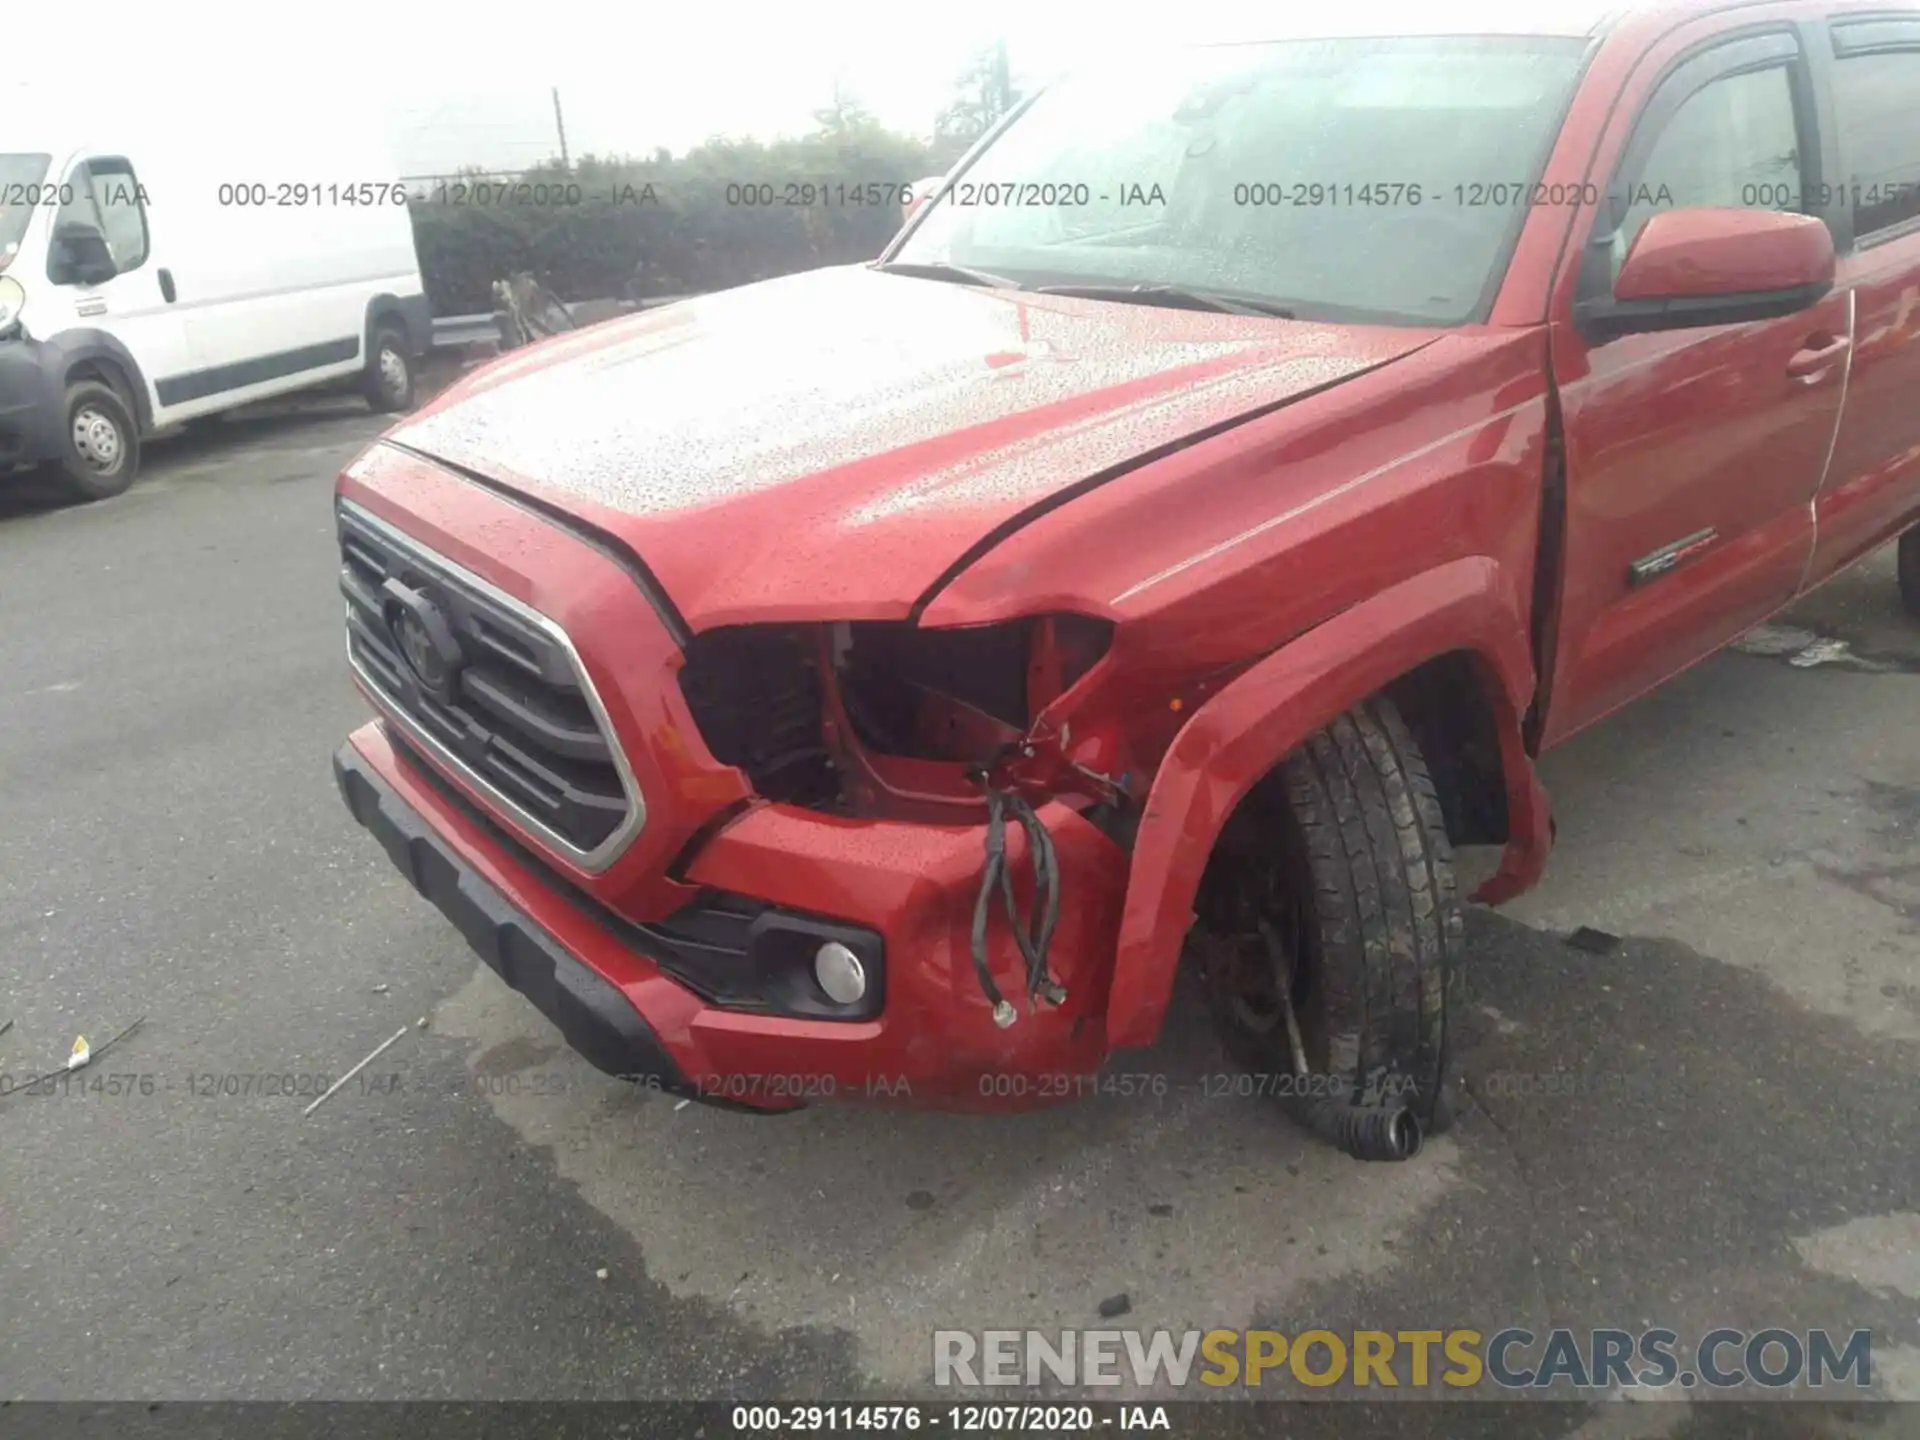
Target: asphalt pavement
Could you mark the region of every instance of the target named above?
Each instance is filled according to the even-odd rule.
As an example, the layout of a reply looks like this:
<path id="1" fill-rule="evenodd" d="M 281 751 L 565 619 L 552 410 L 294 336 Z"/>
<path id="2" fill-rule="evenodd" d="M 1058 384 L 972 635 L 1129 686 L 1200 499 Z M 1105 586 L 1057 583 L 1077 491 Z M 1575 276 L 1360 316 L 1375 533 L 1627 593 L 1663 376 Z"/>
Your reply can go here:
<path id="1" fill-rule="evenodd" d="M 1220 1095 L 1224 1063 L 1187 995 L 1158 1050 L 1116 1064 L 1169 1077 L 1164 1096 L 1100 1097 L 1036 1115 L 993 1119 L 831 1106 L 773 1119 L 726 1113 L 624 1088 L 579 1062 L 410 889 L 338 801 L 328 757 L 366 712 L 345 673 L 330 510 L 332 476 L 381 426 L 348 401 L 224 423 L 152 448 L 141 483 L 116 501 L 68 508 L 31 489 L 0 488 L 0 1025 L 0 1073 L 17 1079 L 60 1067 L 76 1034 L 97 1046 L 142 1016 L 143 1026 L 85 1073 L 131 1081 L 0 1098 L 0 1398 L 804 1398 L 925 1391 L 934 1328 L 1099 1326 L 1099 1304 L 1124 1293 L 1138 1328 L 1547 1326 L 1872 1328 L 1875 1395 L 1920 1398 L 1920 624 L 1900 615 L 1885 553 L 1763 630 L 1546 758 L 1560 839 L 1545 885 L 1500 912 L 1473 910 L 1461 1123 L 1405 1166 L 1361 1166 L 1306 1138 L 1258 1098 Z M 1719 1433 L 1697 1395 L 1555 1412 L 1536 1434 L 1620 1437 Z M 307 1075 L 336 1075 L 400 1030 L 404 1038 L 309 1118 Z M 1910 1433 L 1885 1406 L 1833 1433 Z M 1599 954 L 1565 943 L 1580 925 L 1619 937 Z"/>

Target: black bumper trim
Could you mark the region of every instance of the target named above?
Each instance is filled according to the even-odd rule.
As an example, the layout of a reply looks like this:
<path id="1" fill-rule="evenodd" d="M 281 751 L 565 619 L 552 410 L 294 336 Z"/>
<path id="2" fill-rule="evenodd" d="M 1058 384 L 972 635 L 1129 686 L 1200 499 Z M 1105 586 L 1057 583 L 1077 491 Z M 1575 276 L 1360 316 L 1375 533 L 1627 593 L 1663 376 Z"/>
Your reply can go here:
<path id="1" fill-rule="evenodd" d="M 580 961 L 515 906 L 495 886 L 448 849 L 418 812 L 401 799 L 350 743 L 336 751 L 333 762 L 336 783 L 352 816 L 378 839 L 402 874 L 458 929 L 482 960 L 553 1023 L 572 1047 L 602 1072 L 687 1098 L 725 1104 L 686 1080 L 645 1021 L 615 986 Z"/>
<path id="2" fill-rule="evenodd" d="M 790 910 L 744 896 L 710 890 L 666 919 L 641 925 L 611 910 L 564 876 L 453 787 L 402 736 L 388 730 L 387 739 L 410 774 L 557 897 L 568 901 L 586 920 L 635 953 L 644 955 L 671 979 L 717 1009 L 840 1023 L 872 1020 L 880 1015 L 885 999 L 885 942 L 879 933 L 847 921 Z M 868 969 L 869 991 L 856 1006 L 832 1007 L 813 995 L 790 963 L 783 967 L 756 958 L 755 934 L 764 931 L 763 945 L 779 936 L 811 935 L 815 943 L 836 938 L 854 950 Z"/>
<path id="3" fill-rule="evenodd" d="M 0 341 L 0 468 L 15 464 L 27 465 L 59 459 L 62 454 L 61 387 L 57 376 L 51 372 L 47 347 L 26 339 L 14 338 Z"/>

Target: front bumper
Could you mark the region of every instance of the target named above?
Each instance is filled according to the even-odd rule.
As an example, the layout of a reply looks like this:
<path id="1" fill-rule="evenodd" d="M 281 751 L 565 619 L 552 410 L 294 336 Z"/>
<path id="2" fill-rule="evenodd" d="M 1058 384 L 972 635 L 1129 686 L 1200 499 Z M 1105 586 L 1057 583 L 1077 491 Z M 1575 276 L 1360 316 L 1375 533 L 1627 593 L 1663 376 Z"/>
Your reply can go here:
<path id="1" fill-rule="evenodd" d="M 377 767 L 349 742 L 333 758 L 335 778 L 349 811 L 380 843 L 411 884 L 449 919 L 488 966 L 546 1016 L 574 1049 L 602 1072 L 682 1095 L 696 1094 L 658 1039 L 619 989 L 575 956 L 511 902 L 501 888 L 461 858 L 385 780 Z"/>
<path id="2" fill-rule="evenodd" d="M 44 359 L 44 348 L 35 341 L 17 338 L 0 341 L 0 468 L 12 464 L 29 464 L 58 458 L 61 453 L 60 395 Z"/>
<path id="3" fill-rule="evenodd" d="M 542 868 L 444 795 L 373 723 L 356 732 L 335 756 L 335 773 L 350 811 L 374 834 L 420 893 L 439 907 L 496 973 L 529 999 L 596 1068 L 694 1099 L 758 1110 L 783 1110 L 824 1099 L 870 1100 L 956 1110 L 1021 1110 L 1073 1097 L 1106 1057 L 1104 1009 L 1125 870 L 1117 846 L 1061 804 L 1041 808 L 1062 861 L 1063 908 L 1051 961 L 1070 994 L 1065 1006 L 1026 1013 L 1009 1030 L 996 1027 L 973 972 L 967 937 L 982 848 L 980 827 L 844 821 L 769 805 L 714 835 L 688 867 L 688 882 L 800 910 L 822 910 L 885 935 L 885 1008 L 874 1020 L 822 1021 L 713 1004 L 668 973 L 634 936 L 569 895 Z M 996 979 L 1007 994 L 1018 994 L 1012 936 L 997 918 L 989 944 Z"/>
<path id="4" fill-rule="evenodd" d="M 342 474 L 340 496 L 560 627 L 603 701 L 606 730 L 619 737 L 647 811 L 645 827 L 602 869 L 588 869 L 504 812 L 442 756 L 413 750 L 381 720 L 355 731 L 339 761 L 385 801 L 348 800 L 371 829 L 383 808 L 413 819 L 380 822 L 397 863 L 506 977 L 561 1025 L 592 1033 L 572 1042 L 605 1070 L 655 1074 L 699 1098 L 778 1110 L 829 1097 L 882 1099 L 950 1109 L 1018 1109 L 1075 1093 L 1063 1080 L 1096 1073 L 1106 1054 L 1106 1009 L 1128 868 L 1125 851 L 1065 801 L 1038 807 L 1055 845 L 1062 905 L 1048 960 L 1068 999 L 998 1028 L 974 970 L 969 934 L 983 866 L 986 826 L 846 816 L 755 799 L 744 773 L 713 758 L 682 695 L 683 649 L 641 578 L 611 553 L 439 465 L 388 446 L 373 447 Z M 876 1006 L 831 1015 L 807 1008 L 812 958 L 765 939 L 824 927 L 871 939 Z M 1024 995 L 1023 967 L 1012 930 L 996 905 L 987 927 L 988 963 L 1003 994 Z M 775 917 L 731 949 L 692 916 L 721 911 Z M 1014 829 L 1006 852 L 1023 909 L 1032 898 L 1024 835 Z M 775 971 L 805 983 L 772 991 L 763 981 Z M 494 893 L 502 904 L 475 908 L 465 892 Z M 498 938 L 504 924 L 550 943 Z M 668 1067 L 631 1055 L 658 1046 Z M 361 682 L 377 712 L 389 704 Z"/>

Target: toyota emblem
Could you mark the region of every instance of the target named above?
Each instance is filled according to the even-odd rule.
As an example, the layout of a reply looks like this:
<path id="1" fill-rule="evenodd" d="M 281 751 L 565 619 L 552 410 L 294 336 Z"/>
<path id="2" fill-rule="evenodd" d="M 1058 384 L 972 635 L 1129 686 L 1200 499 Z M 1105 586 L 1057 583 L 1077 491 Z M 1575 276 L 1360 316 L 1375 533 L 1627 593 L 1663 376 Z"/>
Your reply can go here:
<path id="1" fill-rule="evenodd" d="M 444 619 L 430 603 L 395 605 L 390 614 L 389 627 L 402 659 L 423 691 L 445 704 L 453 698 L 460 661 L 458 644 L 452 638 Z"/>

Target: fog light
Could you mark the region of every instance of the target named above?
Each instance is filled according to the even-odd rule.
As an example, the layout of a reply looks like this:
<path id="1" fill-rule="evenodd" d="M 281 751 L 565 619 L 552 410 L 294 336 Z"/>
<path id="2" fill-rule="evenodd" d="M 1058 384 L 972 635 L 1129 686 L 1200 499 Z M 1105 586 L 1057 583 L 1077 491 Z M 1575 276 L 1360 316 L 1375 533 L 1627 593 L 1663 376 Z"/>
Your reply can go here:
<path id="1" fill-rule="evenodd" d="M 862 962 L 848 946 L 836 941 L 830 941 L 819 946 L 814 959 L 814 973 L 821 988 L 830 999 L 839 1004 L 850 1005 L 860 1000 L 866 992 L 867 980 Z"/>

